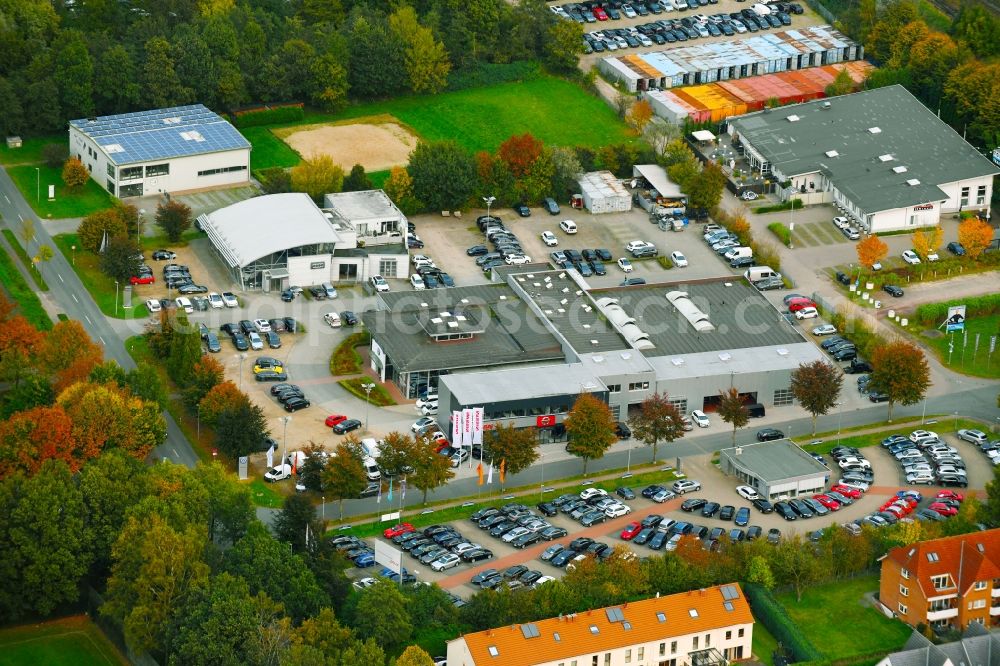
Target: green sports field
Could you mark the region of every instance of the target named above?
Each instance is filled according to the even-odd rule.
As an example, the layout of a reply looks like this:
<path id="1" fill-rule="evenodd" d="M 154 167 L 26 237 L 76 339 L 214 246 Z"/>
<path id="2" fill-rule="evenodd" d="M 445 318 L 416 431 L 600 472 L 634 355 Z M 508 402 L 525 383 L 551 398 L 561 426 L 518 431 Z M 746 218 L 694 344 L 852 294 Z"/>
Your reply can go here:
<path id="1" fill-rule="evenodd" d="M 0 630 L 0 666 L 117 666 L 129 663 L 89 619 L 82 615 L 35 625 L 28 625 Z"/>
<path id="2" fill-rule="evenodd" d="M 576 84 L 555 77 L 541 75 L 530 80 L 444 93 L 431 96 L 413 96 L 353 106 L 338 114 L 309 114 L 300 124 L 314 124 L 389 114 L 405 124 L 423 140 L 432 141 L 453 139 L 471 151 L 494 151 L 510 136 L 529 132 L 548 145 L 597 147 L 636 140 L 628 128 L 608 105 Z M 298 162 L 298 155 L 272 134 L 268 128 L 256 127 L 241 130 L 253 145 L 252 164 L 254 169 L 292 166 Z"/>

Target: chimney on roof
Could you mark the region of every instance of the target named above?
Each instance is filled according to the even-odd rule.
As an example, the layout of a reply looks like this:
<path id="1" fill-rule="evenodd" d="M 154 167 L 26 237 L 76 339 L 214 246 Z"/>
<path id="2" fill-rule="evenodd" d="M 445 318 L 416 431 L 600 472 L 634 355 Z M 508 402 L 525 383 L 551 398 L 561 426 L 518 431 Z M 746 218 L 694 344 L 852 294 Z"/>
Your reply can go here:
<path id="1" fill-rule="evenodd" d="M 487 629 L 486 633 L 488 637 L 489 636 L 492 636 L 492 631 L 491 629 Z"/>

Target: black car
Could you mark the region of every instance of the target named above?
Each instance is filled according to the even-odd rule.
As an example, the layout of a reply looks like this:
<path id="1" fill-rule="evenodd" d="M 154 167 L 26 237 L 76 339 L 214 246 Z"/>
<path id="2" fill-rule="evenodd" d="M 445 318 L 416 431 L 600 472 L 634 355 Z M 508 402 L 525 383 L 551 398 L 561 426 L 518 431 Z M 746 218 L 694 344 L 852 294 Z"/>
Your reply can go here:
<path id="1" fill-rule="evenodd" d="M 621 497 L 626 500 L 631 500 L 635 499 L 635 494 L 630 488 L 626 487 L 619 487 L 615 489 L 615 494 Z"/>
<path id="2" fill-rule="evenodd" d="M 667 532 L 657 531 L 650 540 L 647 546 L 653 550 L 662 550 L 671 535 Z"/>
<path id="3" fill-rule="evenodd" d="M 198 285 L 189 283 L 183 285 L 178 288 L 178 293 L 183 295 L 204 293 L 208 293 L 208 288 L 203 285 Z"/>
<path id="4" fill-rule="evenodd" d="M 174 252 L 163 249 L 159 249 L 154 251 L 153 251 L 151 256 L 153 260 L 172 260 L 176 258 L 176 254 Z"/>
<path id="5" fill-rule="evenodd" d="M 219 341 L 217 336 L 212 332 L 208 332 L 204 337 L 208 351 L 212 353 L 216 353 L 221 352 L 221 345 Z"/>
<path id="6" fill-rule="evenodd" d="M 713 517 L 717 513 L 718 513 L 721 507 L 719 503 L 709 501 L 704 504 L 701 512 L 702 516 L 707 517 Z"/>
<path id="7" fill-rule="evenodd" d="M 615 427 L 615 432 L 616 436 L 620 439 L 630 439 L 632 435 L 630 428 L 624 422 L 618 421 Z"/>
<path id="8" fill-rule="evenodd" d="M 332 431 L 336 434 L 344 434 L 360 428 L 362 424 L 361 420 L 353 419 L 347 419 L 333 426 Z"/>
<path id="9" fill-rule="evenodd" d="M 904 290 L 898 286 L 886 284 L 887 285 L 883 285 L 883 290 L 887 293 L 896 298 L 904 296 Z"/>
<path id="10" fill-rule="evenodd" d="M 888 394 L 882 392 L 876 391 L 871 391 L 868 395 L 870 401 L 874 403 L 885 402 L 889 400 Z"/>
<path id="11" fill-rule="evenodd" d="M 556 567 L 561 568 L 566 566 L 570 560 L 577 556 L 578 552 L 570 547 L 562 551 L 551 559 L 549 563 Z"/>
<path id="12" fill-rule="evenodd" d="M 785 501 L 779 501 L 774 504 L 774 510 L 783 518 L 787 521 L 795 521 L 799 516 L 793 508 Z M 769 542 L 770 540 L 770 533 L 769 535 Z"/>
<path id="13" fill-rule="evenodd" d="M 287 380 L 288 378 L 287 374 L 283 372 L 278 372 L 270 370 L 265 370 L 255 374 L 255 380 L 258 382 L 267 382 L 271 381 L 276 382 L 282 382 Z"/>
<path id="14" fill-rule="evenodd" d="M 521 217 L 528 217 L 531 215 L 530 210 L 526 204 L 522 203 L 515 203 L 513 208 L 517 214 Z"/>
<path id="15" fill-rule="evenodd" d="M 843 272 L 837 271 L 835 275 L 836 280 L 845 286 L 850 285 L 851 281 L 849 276 Z"/>
<path id="16" fill-rule="evenodd" d="M 275 386 L 271 387 L 270 391 L 272 395 L 277 395 L 287 390 L 292 390 L 296 391 L 301 392 L 297 385 L 289 384 L 276 384 Z"/>
<path id="17" fill-rule="evenodd" d="M 847 339 L 841 336 L 834 335 L 828 338 L 820 343 L 821 348 L 825 350 L 829 350 L 834 347 L 841 344 L 850 342 Z"/>
<path id="18" fill-rule="evenodd" d="M 482 256 L 488 254 L 489 252 L 488 248 L 484 245 L 476 245 L 471 247 L 467 248 L 466 253 L 469 256 Z"/>
<path id="19" fill-rule="evenodd" d="M 249 349 L 249 344 L 246 338 L 242 333 L 238 332 L 234 332 L 231 337 L 233 343 L 237 350 L 241 351 L 245 351 Z"/>
<path id="20" fill-rule="evenodd" d="M 280 297 L 283 302 L 289 302 L 293 301 L 295 297 L 295 293 L 289 289 L 281 291 Z"/>
<path id="21" fill-rule="evenodd" d="M 302 397 L 293 397 L 284 403 L 284 409 L 288 412 L 292 412 L 307 408 L 312 404 L 309 401 Z"/>
<path id="22" fill-rule="evenodd" d="M 549 517 L 554 516 L 558 513 L 558 509 L 551 503 L 547 502 L 542 502 L 544 503 L 539 503 L 536 507 L 542 514 Z"/>
<path id="23" fill-rule="evenodd" d="M 560 212 L 560 208 L 554 198 L 549 197 L 544 199 L 543 203 L 543 207 L 552 215 L 558 215 Z"/>
<path id="24" fill-rule="evenodd" d="M 649 486 L 645 488 L 641 491 L 641 496 L 647 499 L 651 498 L 659 492 L 667 489 L 661 485 L 655 484 Z"/>
<path id="25" fill-rule="evenodd" d="M 273 331 L 269 331 L 261 334 L 262 338 L 264 338 L 268 344 L 269 348 L 274 349 L 281 348 L 282 344 L 280 338 L 277 333 Z"/>
<path id="26" fill-rule="evenodd" d="M 815 514 L 806 503 L 799 499 L 792 499 L 788 501 L 790 505 L 802 518 L 807 519 L 813 517 Z"/>
<path id="27" fill-rule="evenodd" d="M 963 487 L 963 488 L 968 486 L 967 476 L 951 473 L 938 474 L 938 485 L 948 487 L 952 486 Z"/>
<path id="28" fill-rule="evenodd" d="M 285 317 L 283 318 L 286 330 L 292 333 L 297 332 L 297 324 L 296 320 L 292 317 Z"/>
<path id="29" fill-rule="evenodd" d="M 840 361 L 846 361 L 855 359 L 857 356 L 856 349 L 852 348 L 846 348 L 837 351 L 832 355 L 835 360 Z"/>
<path id="30" fill-rule="evenodd" d="M 621 282 L 619 286 L 632 286 L 645 285 L 646 283 L 645 279 L 640 277 L 633 277 L 631 278 L 627 278 Z"/>
<path id="31" fill-rule="evenodd" d="M 651 514 L 643 518 L 640 524 L 642 528 L 651 528 L 655 527 L 661 523 L 664 519 L 663 515 Z"/>
<path id="32" fill-rule="evenodd" d="M 373 483 L 369 483 L 360 493 L 359 496 L 360 498 L 373 497 L 379 495 L 381 485 L 378 481 Z"/>
<path id="33" fill-rule="evenodd" d="M 849 374 L 859 374 L 872 372 L 873 368 L 867 361 L 860 360 L 855 358 L 851 362 L 844 371 Z"/>
<path id="34" fill-rule="evenodd" d="M 342 323 L 346 326 L 356 326 L 359 320 L 355 313 L 351 311 L 343 311 L 341 314 Z"/>
<path id="35" fill-rule="evenodd" d="M 770 502 L 763 498 L 757 498 L 751 502 L 754 506 L 756 508 L 763 513 L 766 514 L 772 513 L 774 511 L 774 507 Z"/>
<path id="36" fill-rule="evenodd" d="M 554 526 L 543 528 L 540 533 L 542 539 L 548 541 L 567 536 L 568 532 L 565 528 Z"/>
<path id="37" fill-rule="evenodd" d="M 683 511 L 690 512 L 703 508 L 708 504 L 707 500 L 698 498 L 690 498 L 683 502 L 680 507 Z M 718 505 L 716 503 L 716 510 L 718 509 Z"/>
<path id="38" fill-rule="evenodd" d="M 728 521 L 733 519 L 735 511 L 735 507 L 731 505 L 727 505 L 722 507 L 719 514 L 719 518 L 722 520 Z"/>
<path id="39" fill-rule="evenodd" d="M 658 531 L 652 527 L 648 527 L 643 529 L 633 538 L 633 542 L 639 545 L 646 545 L 650 540 Z"/>
<path id="40" fill-rule="evenodd" d="M 594 539 L 587 537 L 578 537 L 569 544 L 569 548 L 573 550 L 578 552 L 586 550 L 590 545 L 594 543 Z"/>
<path id="41" fill-rule="evenodd" d="M 746 540 L 752 541 L 760 537 L 762 533 L 762 528 L 755 525 L 748 528 L 746 532 Z"/>
<path id="42" fill-rule="evenodd" d="M 523 549 L 529 545 L 533 545 L 541 540 L 541 535 L 537 532 L 530 532 L 519 537 L 513 540 L 511 544 L 514 547 Z"/>
<path id="43" fill-rule="evenodd" d="M 784 438 L 785 436 L 783 432 L 777 429 L 771 428 L 766 428 L 758 431 L 756 434 L 757 441 L 762 442 L 776 440 Z"/>
<path id="44" fill-rule="evenodd" d="M 950 242 L 945 246 L 948 251 L 956 256 L 964 256 L 966 253 L 966 251 L 962 244 L 958 242 Z"/>

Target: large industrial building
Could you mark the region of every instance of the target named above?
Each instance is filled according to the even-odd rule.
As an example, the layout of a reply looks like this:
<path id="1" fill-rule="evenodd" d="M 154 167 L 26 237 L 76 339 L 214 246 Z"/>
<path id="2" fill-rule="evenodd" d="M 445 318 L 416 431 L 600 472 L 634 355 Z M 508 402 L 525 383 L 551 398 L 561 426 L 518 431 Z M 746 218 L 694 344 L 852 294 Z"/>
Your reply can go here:
<path id="1" fill-rule="evenodd" d="M 606 57 L 598 62 L 599 69 L 610 78 L 621 81 L 628 91 L 635 92 L 723 81 L 863 59 L 863 48 L 833 28 L 824 25 L 751 36 L 745 39 L 689 45 L 652 52 Z"/>
<path id="2" fill-rule="evenodd" d="M 305 193 L 287 193 L 255 197 L 200 216 L 198 220 L 235 281 L 243 289 L 259 289 L 266 292 L 280 290 L 293 285 L 301 286 L 316 285 L 326 282 L 366 282 L 373 274 L 389 278 L 407 278 L 409 269 L 408 254 L 405 244 L 406 219 L 381 190 L 326 195 L 327 208 L 321 209 Z"/>
<path id="3" fill-rule="evenodd" d="M 243 184 L 249 182 L 251 144 L 228 122 L 201 104 L 73 120 L 69 124 L 70 155 L 78 158 L 87 167 L 92 179 L 112 194 L 122 198 Z"/>
<path id="4" fill-rule="evenodd" d="M 466 634 L 447 643 L 447 663 L 453 666 L 583 666 L 670 665 L 721 666 L 750 658 L 754 623 L 750 607 L 739 584 L 734 583 L 630 602 L 625 604 L 563 615 L 525 624 L 507 626 Z"/>
<path id="5" fill-rule="evenodd" d="M 761 111 L 730 119 L 728 132 L 753 170 L 787 183 L 782 198 L 795 196 L 810 204 L 835 203 L 866 230 L 873 233 L 936 225 L 942 214 L 975 209 L 989 211 L 994 177 L 1000 170 L 899 84 L 838 97 Z"/>
<path id="6" fill-rule="evenodd" d="M 563 418 L 579 393 L 590 393 L 605 401 L 620 420 L 653 393 L 665 393 L 682 410 L 715 410 L 720 390 L 736 387 L 748 403 L 791 405 L 790 374 L 798 365 L 823 357 L 754 287 L 734 277 L 671 284 L 589 289 L 575 270 L 532 265 L 503 267 L 494 271 L 495 284 L 417 292 L 378 294 L 377 310 L 362 315 L 372 338 L 371 366 L 383 381 L 394 381 L 407 397 L 416 397 L 423 386 L 437 386 L 440 404 L 439 419 L 446 432 L 451 411 L 485 406 L 485 423 L 537 428 L 540 441 L 560 440 Z"/>

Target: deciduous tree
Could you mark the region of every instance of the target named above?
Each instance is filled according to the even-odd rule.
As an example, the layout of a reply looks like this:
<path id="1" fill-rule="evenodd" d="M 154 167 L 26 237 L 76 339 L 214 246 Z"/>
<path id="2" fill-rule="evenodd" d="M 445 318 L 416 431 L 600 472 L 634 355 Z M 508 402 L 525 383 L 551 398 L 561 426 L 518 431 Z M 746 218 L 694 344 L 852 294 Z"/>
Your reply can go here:
<path id="1" fill-rule="evenodd" d="M 657 458 L 657 447 L 661 441 L 671 443 L 684 435 L 684 423 L 680 412 L 675 404 L 669 401 L 667 394 L 654 393 L 642 402 L 638 411 L 629 420 L 634 436 L 648 445 L 652 446 L 652 459 L 654 463 Z"/>
<path id="2" fill-rule="evenodd" d="M 926 260 L 928 255 L 932 252 L 936 252 L 939 249 L 943 235 L 943 231 L 939 226 L 934 228 L 925 230 L 919 230 L 913 233 L 911 237 L 914 251 L 919 255 L 921 259 Z"/>
<path id="3" fill-rule="evenodd" d="M 976 261 L 993 240 L 994 229 L 986 222 L 976 217 L 969 217 L 960 223 L 958 229 L 958 239 L 970 257 Z"/>
<path id="4" fill-rule="evenodd" d="M 882 261 L 888 255 L 888 245 L 877 236 L 873 234 L 868 236 L 857 243 L 855 247 L 859 262 L 863 266 L 870 270 L 874 264 Z"/>
<path id="5" fill-rule="evenodd" d="M 52 406 L 41 406 L 15 413 L 7 420 L 0 422 L 0 479 L 19 471 L 29 476 L 34 475 L 46 460 L 61 460 L 75 473 L 84 462 L 76 457 L 76 444 L 72 431 L 72 424 L 69 417 L 60 405 Z"/>
<path id="6" fill-rule="evenodd" d="M 387 434 L 379 445 L 378 465 L 384 475 L 394 476 L 400 473 L 408 464 L 414 445 L 413 437 L 394 431 Z"/>
<path id="7" fill-rule="evenodd" d="M 321 203 L 324 195 L 328 193 L 340 192 L 342 188 L 344 177 L 343 169 L 335 163 L 330 155 L 324 154 L 317 154 L 302 162 L 291 169 L 291 186 L 293 191 L 307 193 L 316 203 Z"/>
<path id="8" fill-rule="evenodd" d="M 426 505 L 427 492 L 436 489 L 446 484 L 455 474 L 451 468 L 451 460 L 436 453 L 432 447 L 422 442 L 417 442 L 413 448 L 410 465 L 414 470 L 407 475 L 407 479 L 419 490 L 422 491 L 422 503 Z"/>
<path id="9" fill-rule="evenodd" d="M 555 21 L 548 29 L 547 38 L 544 42 L 545 63 L 555 71 L 566 73 L 573 73 L 577 68 L 583 42 L 583 27 L 574 21 Z"/>
<path id="10" fill-rule="evenodd" d="M 126 642 L 134 650 L 141 652 L 160 650 L 165 647 L 170 621 L 181 608 L 185 607 L 194 591 L 205 586 L 209 578 L 209 567 L 203 560 L 207 541 L 204 526 L 191 525 L 177 530 L 155 512 L 146 517 L 129 519 L 112 549 L 113 566 L 100 612 L 123 623 Z"/>
<path id="11" fill-rule="evenodd" d="M 872 354 L 871 363 L 873 369 L 870 384 L 871 390 L 883 392 L 888 396 L 888 420 L 892 420 L 892 411 L 895 404 L 909 405 L 914 404 L 923 399 L 930 384 L 930 375 L 929 366 L 923 353 L 916 345 L 904 340 L 896 340 L 884 345 L 877 346 Z"/>
<path id="12" fill-rule="evenodd" d="M 444 44 L 436 40 L 432 31 L 418 22 L 416 11 L 408 5 L 402 5 L 388 17 L 388 24 L 394 39 L 405 46 L 404 63 L 409 80 L 410 89 L 416 93 L 437 93 L 444 89 L 451 66 Z"/>
<path id="13" fill-rule="evenodd" d="M 21 376 L 31 370 L 31 362 L 42 343 L 44 336 L 21 315 L 17 315 L 0 321 L 0 373 L 6 379 L 13 382 L 15 388 L 18 386 Z"/>
<path id="14" fill-rule="evenodd" d="M 37 353 L 40 370 L 54 377 L 54 387 L 57 392 L 74 382 L 83 380 L 88 376 L 91 370 L 102 358 L 102 348 L 93 342 L 81 324 L 77 320 L 58 321 L 46 335 Z"/>
<path id="15" fill-rule="evenodd" d="M 165 409 L 167 402 L 167 393 L 162 379 L 157 369 L 148 362 L 140 361 L 135 368 L 126 373 L 124 379 L 125 385 L 133 395 Z"/>
<path id="16" fill-rule="evenodd" d="M 414 197 L 425 204 L 431 210 L 455 210 L 465 208 L 472 196 L 478 183 L 476 166 L 472 155 L 453 141 L 429 143 L 420 142 L 410 156 L 408 171 L 411 178 Z"/>
<path id="17" fill-rule="evenodd" d="M 396 666 L 434 666 L 434 661 L 428 653 L 420 647 L 416 645 L 409 645 L 396 660 Z"/>
<path id="18" fill-rule="evenodd" d="M 534 429 L 528 428 L 516 428 L 512 425 L 498 424 L 492 429 L 484 433 L 484 447 L 494 461 L 505 461 L 505 474 L 517 474 L 531 466 L 538 458 L 538 441 Z"/>
<path id="19" fill-rule="evenodd" d="M 169 352 L 166 362 L 166 368 L 169 375 L 179 386 L 186 386 L 190 380 L 195 365 L 202 356 L 201 341 L 199 331 L 187 318 L 186 314 L 179 311 L 174 320 Z"/>
<path id="20" fill-rule="evenodd" d="M 127 236 L 127 227 L 119 209 L 109 208 L 92 213 L 84 218 L 78 228 L 77 232 L 81 247 L 96 254 L 100 249 L 104 238 L 123 237 Z"/>
<path id="21" fill-rule="evenodd" d="M 601 459 L 616 439 L 615 431 L 616 423 L 612 414 L 607 405 L 589 393 L 583 393 L 577 399 L 564 421 L 568 437 L 567 450 L 573 455 L 583 459 L 584 463 L 584 476 L 590 459 Z"/>
<path id="22" fill-rule="evenodd" d="M 653 119 L 653 111 L 649 102 L 643 98 L 633 103 L 627 115 L 627 119 L 637 132 L 641 134 L 646 126 Z"/>
<path id="23" fill-rule="evenodd" d="M 391 653 L 396 652 L 410 641 L 414 629 L 407 607 L 407 600 L 398 589 L 396 585 L 383 581 L 367 589 L 358 602 L 354 627 L 362 638 L 370 638 Z"/>
<path id="24" fill-rule="evenodd" d="M 823 566 L 821 560 L 815 557 L 808 544 L 804 543 L 801 536 L 796 534 L 783 539 L 776 548 L 775 555 L 775 568 L 782 582 L 792 585 L 796 593 L 797 601 L 801 601 L 803 589 L 820 579 L 823 574 Z"/>
<path id="25" fill-rule="evenodd" d="M 360 164 L 355 164 L 348 175 L 343 182 L 342 191 L 346 192 L 370 190 L 374 187 L 367 175 L 364 167 Z"/>
<path id="26" fill-rule="evenodd" d="M 828 98 L 847 94 L 852 92 L 856 89 L 856 84 L 846 67 L 839 71 L 832 82 L 825 88 L 825 94 Z"/>
<path id="27" fill-rule="evenodd" d="M 404 213 L 411 214 L 417 212 L 421 204 L 414 198 L 412 180 L 406 168 L 402 167 L 393 167 L 388 178 L 384 183 L 383 188 L 387 195 Z"/>
<path id="28" fill-rule="evenodd" d="M 325 494 L 337 500 L 339 505 L 341 521 L 343 519 L 343 500 L 357 498 L 366 485 L 366 472 L 363 463 L 363 453 L 359 443 L 351 437 L 339 443 L 333 455 L 329 458 L 321 476 Z"/>
<path id="29" fill-rule="evenodd" d="M 193 99 L 194 91 L 184 85 L 176 71 L 174 55 L 170 44 L 164 37 L 156 36 L 146 42 L 144 48 L 145 54 L 142 72 L 143 85 L 140 90 L 145 92 L 146 103 L 152 108 L 165 108 L 185 103 Z"/>
<path id="30" fill-rule="evenodd" d="M 109 277 L 116 281 L 123 287 L 128 284 L 130 277 L 137 275 L 142 261 L 138 258 L 141 253 L 141 249 L 137 243 L 129 237 L 110 237 L 104 250 L 100 255 L 99 264 L 102 272 Z"/>
<path id="31" fill-rule="evenodd" d="M 191 480 L 198 484 L 204 492 L 206 499 L 207 518 L 205 523 L 208 530 L 208 539 L 213 542 L 234 543 L 245 535 L 250 524 L 255 521 L 255 509 L 252 500 L 249 486 L 240 482 L 217 461 L 200 464 L 190 473 Z"/>
<path id="32" fill-rule="evenodd" d="M 689 182 L 685 191 L 688 196 L 688 204 L 696 209 L 709 210 L 717 206 L 721 198 L 725 186 L 726 178 L 720 167 L 714 162 L 708 162 L 703 167 L 698 177 L 694 178 L 693 182 Z"/>
<path id="33" fill-rule="evenodd" d="M 749 420 L 749 413 L 739 392 L 739 390 L 734 387 L 728 389 L 719 391 L 719 398 L 718 413 L 724 422 L 728 423 L 733 426 L 732 442 L 735 446 L 735 441 L 737 429 L 746 426 Z"/>
<path id="34" fill-rule="evenodd" d="M 767 559 L 762 556 L 758 555 L 751 558 L 749 564 L 746 576 L 747 583 L 755 583 L 769 590 L 773 588 L 775 583 L 773 574 Z"/>
<path id="35" fill-rule="evenodd" d="M 304 552 L 307 548 L 307 531 L 311 533 L 309 539 L 318 539 L 322 534 L 322 529 L 319 525 L 316 516 L 315 508 L 309 498 L 301 494 L 294 494 L 285 498 L 280 511 L 274 519 L 274 530 L 278 539 L 290 544 L 295 552 Z"/>
<path id="36" fill-rule="evenodd" d="M 111 549 L 125 525 L 129 510 L 150 492 L 146 467 L 143 462 L 117 449 L 111 449 L 85 464 L 79 475 L 79 487 L 84 501 L 96 572 L 101 576 L 105 576 L 111 565 Z"/>
<path id="37" fill-rule="evenodd" d="M 813 435 L 816 431 L 816 421 L 818 416 L 826 414 L 837 404 L 843 381 L 843 374 L 832 365 L 823 360 L 818 360 L 808 363 L 801 364 L 791 373 L 791 390 L 795 398 L 803 408 L 812 415 Z"/>
<path id="38" fill-rule="evenodd" d="M 64 163 L 62 171 L 62 179 L 67 188 L 73 191 L 78 190 L 85 186 L 90 177 L 90 173 L 80 160 L 75 157 L 71 157 Z"/>
<path id="39" fill-rule="evenodd" d="M 245 400 L 219 413 L 215 422 L 216 446 L 225 454 L 234 459 L 260 450 L 263 442 L 269 433 L 267 420 L 260 406 L 247 400 Z"/>
<path id="40" fill-rule="evenodd" d="M 521 178 L 527 175 L 544 150 L 544 143 L 529 133 L 512 136 L 501 144 L 498 150 L 498 157 L 507 167 L 515 178 Z"/>
<path id="41" fill-rule="evenodd" d="M 217 385 L 222 382 L 224 375 L 224 367 L 210 355 L 203 355 L 192 367 L 188 385 L 184 390 L 184 400 L 189 407 L 193 408 Z"/>
<path id="42" fill-rule="evenodd" d="M 174 198 L 166 202 L 158 204 L 155 216 L 156 223 L 164 232 L 170 242 L 175 243 L 179 242 L 184 232 L 192 226 L 192 212 L 190 206 Z"/>

